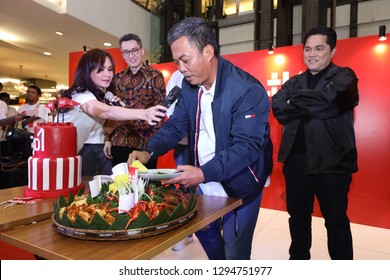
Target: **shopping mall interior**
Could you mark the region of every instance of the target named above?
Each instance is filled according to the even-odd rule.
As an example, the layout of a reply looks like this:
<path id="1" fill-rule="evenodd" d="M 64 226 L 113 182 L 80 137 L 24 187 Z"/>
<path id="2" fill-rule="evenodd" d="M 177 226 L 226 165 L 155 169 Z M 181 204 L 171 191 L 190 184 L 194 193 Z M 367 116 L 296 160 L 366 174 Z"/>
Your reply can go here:
<path id="1" fill-rule="evenodd" d="M 1 7 L 0 14 L 0 81 L 4 86 L 3 91 L 10 93 L 15 108 L 23 104 L 26 86 L 34 83 L 43 89 L 41 103 L 47 103 L 55 99 L 59 90 L 68 88 L 72 81 L 75 68 L 81 55 L 90 48 L 104 48 L 114 56 L 118 72 L 126 67 L 118 48 L 118 38 L 129 32 L 136 33 L 142 38 L 145 51 L 145 62 L 162 71 L 166 82 L 176 68 L 165 40 L 167 32 L 172 25 L 187 16 L 205 17 L 215 29 L 220 49 L 220 54 L 256 77 L 263 83 L 270 98 L 289 77 L 303 70 L 301 51 L 302 35 L 313 26 L 322 25 L 333 27 L 337 31 L 339 42 L 335 63 L 353 68 L 359 79 L 360 103 L 356 110 L 355 125 L 359 156 L 359 171 L 354 176 L 351 188 L 349 212 L 353 237 L 354 258 L 358 260 L 390 260 L 390 198 L 389 183 L 390 158 L 389 141 L 390 137 L 388 108 L 390 92 L 385 82 L 390 71 L 390 45 L 386 26 L 390 26 L 390 1 L 386 0 L 301 0 L 297 1 L 247 0 L 138 1 L 124 0 L 109 1 L 99 0 L 90 1 L 0 0 Z M 271 120 L 275 164 L 270 186 L 265 189 L 255 233 L 251 259 L 256 260 L 287 260 L 290 239 L 285 201 L 285 192 L 281 164 L 276 161 L 282 126 Z M 313 241 L 311 253 L 314 260 L 329 260 L 326 228 L 316 202 L 313 217 Z M 4 169 L 9 161 L 1 163 L 1 190 L 27 184 L 27 163 L 18 159 L 15 167 Z M 203 260 L 207 258 L 196 237 L 182 251 L 174 251 L 168 248 L 155 256 L 152 260 Z M 37 259 L 33 253 L 0 240 L 0 260 Z M 174 168 L 171 152 L 159 160 L 159 168 Z M 378 41 L 381 36 L 387 37 L 387 41 Z"/>

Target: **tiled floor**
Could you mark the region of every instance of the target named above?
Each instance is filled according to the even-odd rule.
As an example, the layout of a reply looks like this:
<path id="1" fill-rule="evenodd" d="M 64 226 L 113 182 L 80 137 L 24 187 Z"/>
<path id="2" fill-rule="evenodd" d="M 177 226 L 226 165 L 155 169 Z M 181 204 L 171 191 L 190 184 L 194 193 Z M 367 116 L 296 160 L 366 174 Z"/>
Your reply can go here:
<path id="1" fill-rule="evenodd" d="M 290 239 L 288 225 L 288 215 L 286 212 L 262 208 L 261 209 L 255 233 L 252 252 L 252 260 L 288 260 L 288 250 Z M 390 260 L 390 229 L 379 228 L 357 224 L 351 224 L 354 246 L 354 259 L 359 260 Z M 324 225 L 324 220 L 321 218 L 313 217 L 312 227 L 313 235 L 313 239 L 311 253 L 313 260 L 329 260 L 326 242 L 326 231 Z M 170 260 L 174 259 L 191 260 L 201 260 L 208 259 L 195 236 L 195 240 L 180 251 L 173 251 L 169 249 L 156 256 L 153 260 Z"/>

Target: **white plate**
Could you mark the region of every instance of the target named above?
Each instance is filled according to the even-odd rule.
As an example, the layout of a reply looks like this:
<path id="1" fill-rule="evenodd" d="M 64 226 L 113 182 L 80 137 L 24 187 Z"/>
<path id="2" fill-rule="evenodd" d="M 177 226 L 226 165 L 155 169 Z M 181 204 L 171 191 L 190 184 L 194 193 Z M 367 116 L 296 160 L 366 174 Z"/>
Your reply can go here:
<path id="1" fill-rule="evenodd" d="M 175 173 L 176 169 L 149 169 L 147 173 L 139 173 L 139 177 L 144 178 L 142 179 L 157 180 L 165 180 L 170 179 L 176 177 L 180 175 L 180 172 L 176 172 Z"/>
<path id="2" fill-rule="evenodd" d="M 97 175 L 93 177 L 94 180 L 99 177 L 101 178 L 101 182 L 104 183 L 114 182 L 114 181 L 111 176 L 107 175 Z"/>

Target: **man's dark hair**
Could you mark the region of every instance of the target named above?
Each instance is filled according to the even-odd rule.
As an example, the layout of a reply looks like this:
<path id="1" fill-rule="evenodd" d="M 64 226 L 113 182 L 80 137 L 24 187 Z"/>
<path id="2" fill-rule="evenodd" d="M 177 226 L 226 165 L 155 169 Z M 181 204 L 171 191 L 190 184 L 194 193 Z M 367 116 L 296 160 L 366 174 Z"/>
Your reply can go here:
<path id="1" fill-rule="evenodd" d="M 119 39 L 119 45 L 121 48 L 121 43 L 127 41 L 135 40 L 137 43 L 142 49 L 142 46 L 143 48 L 142 41 L 138 35 L 131 33 L 124 35 Z"/>
<path id="2" fill-rule="evenodd" d="M 10 95 L 6 92 L 1 92 L 0 95 L 0 99 L 3 100 L 5 98 L 10 98 Z"/>
<path id="3" fill-rule="evenodd" d="M 206 45 L 211 45 L 214 49 L 214 53 L 218 55 L 219 49 L 214 30 L 209 26 L 205 19 L 196 17 L 188 17 L 174 25 L 168 32 L 167 40 L 169 45 L 181 37 L 185 36 L 192 45 L 197 47 L 197 48 L 201 53 Z"/>
<path id="4" fill-rule="evenodd" d="M 36 89 L 37 92 L 40 97 L 42 93 L 42 92 L 40 88 L 38 86 L 34 85 L 31 85 L 27 87 L 30 88 Z"/>
<path id="5" fill-rule="evenodd" d="M 308 38 L 311 36 L 316 35 L 323 35 L 327 37 L 326 39 L 326 43 L 329 45 L 331 50 L 332 50 L 336 47 L 337 35 L 333 28 L 326 27 L 315 27 L 317 28 L 313 28 L 306 33 L 304 37 L 303 44 L 305 47 Z"/>

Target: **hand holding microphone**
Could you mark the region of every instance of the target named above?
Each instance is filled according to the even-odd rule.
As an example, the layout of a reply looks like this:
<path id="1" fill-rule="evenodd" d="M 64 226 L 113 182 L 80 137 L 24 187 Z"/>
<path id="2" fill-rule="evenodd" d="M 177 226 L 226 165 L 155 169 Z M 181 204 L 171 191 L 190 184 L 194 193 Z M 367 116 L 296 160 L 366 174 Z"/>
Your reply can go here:
<path id="1" fill-rule="evenodd" d="M 158 124 L 159 121 L 163 119 L 164 115 L 166 112 L 166 108 L 170 107 L 177 99 L 179 95 L 181 90 L 179 87 L 175 86 L 169 93 L 163 105 L 157 105 L 144 110 L 140 110 L 140 111 L 144 111 L 144 118 L 141 118 L 147 121 L 150 125 L 154 125 Z M 105 93 L 105 100 L 106 100 L 111 104 L 115 106 L 124 107 L 125 107 L 125 103 L 121 101 L 120 100 L 119 98 L 115 96 L 112 92 L 109 91 Z M 155 120 L 158 119 L 160 120 Z"/>
<path id="2" fill-rule="evenodd" d="M 167 108 L 169 108 L 177 99 L 178 98 L 181 91 L 181 88 L 177 86 L 174 86 L 169 93 L 167 97 L 164 102 L 163 106 Z"/>
<path id="3" fill-rule="evenodd" d="M 177 99 L 178 98 L 181 91 L 181 88 L 177 86 L 176 86 L 172 88 L 168 95 L 163 104 L 164 107 L 169 108 Z M 158 111 L 165 113 L 166 113 L 166 111 L 160 110 Z M 161 119 L 164 117 L 158 117 Z M 156 124 L 158 123 L 156 122 L 155 122 Z"/>
<path id="4" fill-rule="evenodd" d="M 105 94 L 105 99 L 110 103 L 115 106 L 125 107 L 124 106 L 126 105 L 121 101 L 116 101 L 116 97 L 112 92 L 108 91 Z"/>

